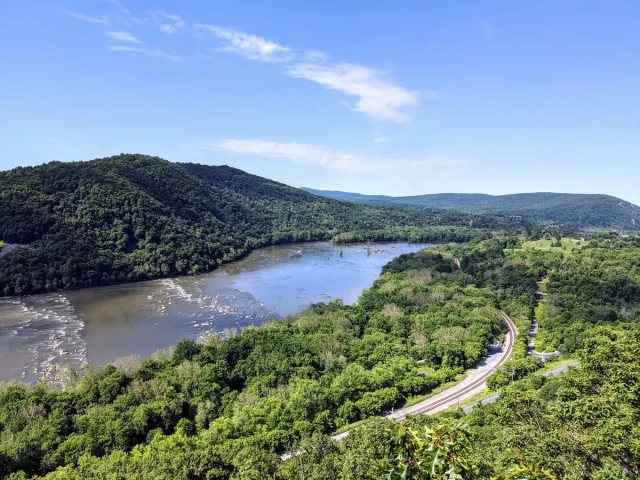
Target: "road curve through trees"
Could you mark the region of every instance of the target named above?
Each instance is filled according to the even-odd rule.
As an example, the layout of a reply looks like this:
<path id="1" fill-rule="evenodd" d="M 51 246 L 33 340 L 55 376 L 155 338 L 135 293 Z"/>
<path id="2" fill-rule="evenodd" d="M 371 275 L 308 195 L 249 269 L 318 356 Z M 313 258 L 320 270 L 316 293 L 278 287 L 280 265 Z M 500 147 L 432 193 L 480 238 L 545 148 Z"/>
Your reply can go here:
<path id="1" fill-rule="evenodd" d="M 579 365 L 579 362 L 574 360 L 553 369 L 542 374 L 542 376 L 557 376 L 568 371 L 570 369 Z M 468 413 L 474 408 L 481 405 L 486 405 L 495 402 L 500 396 L 500 392 L 498 392 L 477 402 L 468 405 L 463 408 L 464 413 Z"/>
<path id="2" fill-rule="evenodd" d="M 432 414 L 446 409 L 485 390 L 487 378 L 501 365 L 510 357 L 517 334 L 517 328 L 515 324 L 512 320 L 505 312 L 501 312 L 507 326 L 509 332 L 505 335 L 504 344 L 494 364 L 491 360 L 491 356 L 484 360 L 478 367 L 474 368 L 462 382 L 436 395 L 417 404 L 399 410 L 386 417 L 397 420 L 403 420 L 407 415 L 428 414 Z"/>
<path id="3" fill-rule="evenodd" d="M 434 396 L 414 405 L 397 410 L 384 417 L 401 421 L 409 415 L 434 414 L 454 406 L 461 401 L 471 398 L 483 392 L 486 388 L 486 380 L 492 373 L 510 357 L 518 331 L 514 322 L 504 311 L 500 311 L 508 330 L 501 348 L 494 347 L 490 351 L 488 357 L 475 368 L 469 372 L 466 378 L 458 384 L 445 390 Z M 349 435 L 348 431 L 330 437 L 335 441 L 339 442 Z"/>

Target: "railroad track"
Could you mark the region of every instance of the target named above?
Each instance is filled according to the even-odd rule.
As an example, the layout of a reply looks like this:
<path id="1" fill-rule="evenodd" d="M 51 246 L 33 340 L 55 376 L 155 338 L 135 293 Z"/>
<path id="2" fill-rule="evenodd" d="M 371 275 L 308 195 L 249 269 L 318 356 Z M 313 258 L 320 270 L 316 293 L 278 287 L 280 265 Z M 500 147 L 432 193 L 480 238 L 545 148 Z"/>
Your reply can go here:
<path id="1" fill-rule="evenodd" d="M 455 391 L 432 403 L 428 403 L 421 407 L 414 406 L 399 410 L 393 414 L 386 417 L 398 420 L 402 420 L 410 415 L 415 415 L 426 414 L 455 400 L 467 393 L 472 391 L 482 385 L 490 375 L 510 357 L 518 331 L 516 326 L 512 319 L 502 310 L 501 314 L 508 328 L 508 332 L 505 336 L 504 352 L 494 367 L 489 369 L 479 377 L 472 382 L 461 388 L 451 387 L 452 390 L 456 389 Z M 349 430 L 340 434 L 333 435 L 331 438 L 336 442 L 340 442 L 349 434 Z M 287 460 L 302 453 L 299 451 L 292 454 L 288 453 L 281 456 L 281 460 Z"/>
<path id="2" fill-rule="evenodd" d="M 465 394 L 472 391 L 484 383 L 489 376 L 510 357 L 518 331 L 516 326 L 512 319 L 502 310 L 501 314 L 508 328 L 508 332 L 505 336 L 505 340 L 504 351 L 501 357 L 495 366 L 479 377 L 472 382 L 433 403 L 430 403 L 421 408 L 409 407 L 406 412 L 399 411 L 392 417 L 398 420 L 404 418 L 408 415 L 424 414 L 443 406 L 459 398 Z"/>

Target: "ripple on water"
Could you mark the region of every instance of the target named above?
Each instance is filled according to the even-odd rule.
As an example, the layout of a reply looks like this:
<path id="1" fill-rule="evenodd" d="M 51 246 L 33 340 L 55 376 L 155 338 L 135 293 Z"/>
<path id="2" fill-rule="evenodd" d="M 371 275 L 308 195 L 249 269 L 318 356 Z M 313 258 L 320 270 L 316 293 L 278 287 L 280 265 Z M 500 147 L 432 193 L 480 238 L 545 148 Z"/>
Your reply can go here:
<path id="1" fill-rule="evenodd" d="M 209 295 L 203 293 L 201 281 L 197 283 L 188 279 L 163 279 L 158 282 L 160 290 L 154 294 L 155 310 L 165 316 L 170 315 L 174 307 L 189 311 L 188 317 L 209 318 L 205 321 L 192 319 L 191 327 L 199 329 L 198 333 L 212 333 L 220 328 L 219 323 L 228 324 L 230 319 L 236 325 L 252 325 L 273 317 L 280 318 L 277 314 L 266 307 L 260 299 L 248 292 L 236 288 L 226 287 L 217 289 Z M 191 305 L 187 310 L 180 307 L 186 303 Z M 180 284 L 180 280 L 185 281 L 185 285 Z"/>
<path id="2" fill-rule="evenodd" d="M 66 364 L 78 369 L 88 360 L 97 365 L 105 364 L 122 355 L 141 354 L 143 358 L 151 355 L 153 351 L 173 345 L 183 337 L 196 338 L 203 334 L 223 331 L 228 328 L 258 325 L 271 318 L 293 314 L 311 303 L 341 298 L 350 303 L 376 278 L 382 267 L 392 256 L 421 248 L 417 245 L 392 245 L 388 251 L 372 244 L 370 251 L 359 245 L 336 247 L 326 242 L 291 246 L 278 246 L 256 251 L 243 260 L 220 268 L 215 272 L 195 278 L 184 277 L 89 289 L 85 293 L 51 294 L 29 297 L 0 299 L 0 380 L 23 377 L 30 381 L 49 375 L 55 365 Z"/>
<path id="3" fill-rule="evenodd" d="M 29 383 L 43 378 L 56 383 L 55 365 L 68 365 L 75 369 L 81 368 L 86 362 L 86 344 L 81 333 L 85 324 L 76 314 L 68 299 L 63 294 L 49 294 L 45 295 L 6 299 L 0 299 L 0 352 L 17 353 L 13 355 L 0 356 L 3 365 L 0 371 L 0 379 L 19 378 Z"/>

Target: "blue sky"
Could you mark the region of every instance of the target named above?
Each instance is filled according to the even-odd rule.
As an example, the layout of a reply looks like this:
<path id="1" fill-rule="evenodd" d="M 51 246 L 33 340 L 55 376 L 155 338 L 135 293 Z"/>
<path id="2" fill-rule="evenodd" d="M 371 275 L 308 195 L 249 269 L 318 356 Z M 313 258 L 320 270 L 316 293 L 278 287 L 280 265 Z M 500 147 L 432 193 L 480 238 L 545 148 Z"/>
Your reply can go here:
<path id="1" fill-rule="evenodd" d="M 397 195 L 445 192 L 482 192 L 496 194 L 532 191 L 609 193 L 640 205 L 640 1 L 471 1 L 443 2 L 332 1 L 314 2 L 288 1 L 181 2 L 117 0 L 6 0 L 0 3 L 0 170 L 52 161 L 86 160 L 125 152 L 154 154 L 170 160 L 230 165 L 295 186 Z"/>

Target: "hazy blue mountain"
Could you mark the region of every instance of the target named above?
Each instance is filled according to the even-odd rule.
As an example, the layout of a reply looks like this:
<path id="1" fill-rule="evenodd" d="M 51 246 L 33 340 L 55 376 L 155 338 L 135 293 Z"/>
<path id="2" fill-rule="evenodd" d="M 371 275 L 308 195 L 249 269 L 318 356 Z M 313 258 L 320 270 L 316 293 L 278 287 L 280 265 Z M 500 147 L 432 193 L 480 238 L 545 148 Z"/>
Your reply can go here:
<path id="1" fill-rule="evenodd" d="M 445 208 L 477 213 L 484 213 L 525 216 L 541 221 L 562 226 L 574 226 L 584 229 L 614 229 L 624 231 L 640 231 L 640 207 L 613 196 L 598 194 L 575 194 L 542 192 L 501 195 L 449 193 L 396 197 L 377 195 L 365 195 L 347 192 L 318 190 L 307 188 L 301 188 L 307 192 L 329 198 L 368 203 L 419 206 L 434 208 Z"/>

